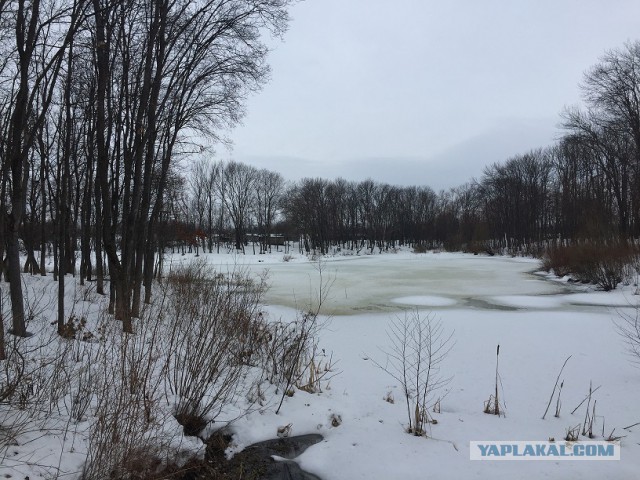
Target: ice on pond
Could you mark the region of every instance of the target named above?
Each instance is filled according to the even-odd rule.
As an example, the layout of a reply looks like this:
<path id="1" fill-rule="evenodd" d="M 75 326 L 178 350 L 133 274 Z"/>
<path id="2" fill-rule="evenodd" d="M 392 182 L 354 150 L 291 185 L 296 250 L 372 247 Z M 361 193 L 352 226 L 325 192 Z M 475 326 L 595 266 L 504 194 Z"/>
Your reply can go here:
<path id="1" fill-rule="evenodd" d="M 504 257 L 486 257 L 454 253 L 438 253 L 414 254 L 409 251 L 396 254 L 326 257 L 320 262 L 291 260 L 283 263 L 283 255 L 234 257 L 215 256 L 210 260 L 223 268 L 242 268 L 258 274 L 268 270 L 269 287 L 264 299 L 267 304 L 306 309 L 316 304 L 322 282 L 324 299 L 322 312 L 333 315 L 349 315 L 366 312 L 384 312 L 397 311 L 408 305 L 425 308 L 464 305 L 470 299 L 487 306 L 496 305 L 487 297 L 504 296 L 529 296 L 566 294 L 572 291 L 565 285 L 530 273 L 539 269 L 539 260 Z"/>
<path id="2" fill-rule="evenodd" d="M 538 296 L 520 295 L 511 295 L 509 296 L 496 296 L 487 298 L 487 302 L 521 309 L 552 309 L 561 307 L 565 303 L 564 296 L 558 295 L 542 295 Z"/>
<path id="3" fill-rule="evenodd" d="M 428 296 L 424 295 L 422 296 L 408 296 L 400 297 L 392 299 L 392 303 L 404 305 L 422 306 L 437 307 L 442 307 L 451 306 L 457 304 L 456 300 L 449 298 L 437 296 Z"/>
<path id="4" fill-rule="evenodd" d="M 640 296 L 632 295 L 627 292 L 619 290 L 608 292 L 575 293 L 563 296 L 565 303 L 577 305 L 586 305 L 620 307 L 637 307 L 640 303 Z"/>

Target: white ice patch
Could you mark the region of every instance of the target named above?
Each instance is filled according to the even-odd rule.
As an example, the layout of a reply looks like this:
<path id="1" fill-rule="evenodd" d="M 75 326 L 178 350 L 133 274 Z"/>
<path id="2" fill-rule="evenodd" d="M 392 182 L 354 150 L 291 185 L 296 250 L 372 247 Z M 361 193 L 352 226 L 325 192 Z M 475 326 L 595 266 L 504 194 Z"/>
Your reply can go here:
<path id="1" fill-rule="evenodd" d="M 440 307 L 451 306 L 457 304 L 456 300 L 449 298 L 437 296 L 405 296 L 392 299 L 391 301 L 397 304 L 419 306 Z"/>
<path id="2" fill-rule="evenodd" d="M 538 296 L 518 295 L 510 295 L 506 296 L 496 296 L 488 297 L 487 301 L 494 304 L 516 308 L 533 309 L 549 309 L 561 307 L 565 302 L 565 296 L 547 295 Z"/>

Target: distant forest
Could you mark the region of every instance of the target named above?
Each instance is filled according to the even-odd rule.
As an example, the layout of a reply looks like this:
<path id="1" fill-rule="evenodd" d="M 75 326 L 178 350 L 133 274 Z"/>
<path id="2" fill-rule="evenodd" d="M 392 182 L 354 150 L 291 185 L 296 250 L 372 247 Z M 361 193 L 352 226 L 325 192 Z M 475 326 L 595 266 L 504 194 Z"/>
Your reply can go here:
<path id="1" fill-rule="evenodd" d="M 637 238 L 640 232 L 640 41 L 607 53 L 598 64 L 588 70 L 581 85 L 585 109 L 571 108 L 561 113 L 563 133 L 557 144 L 534 150 L 486 167 L 482 176 L 450 190 L 437 192 L 427 186 L 398 187 L 373 180 L 354 182 L 338 179 L 307 178 L 287 185 L 279 173 L 236 163 L 202 161 L 196 164 L 192 174 L 181 181 L 166 199 L 165 206 L 171 213 L 173 242 L 201 243 L 201 249 L 210 251 L 221 242 L 233 242 L 238 250 L 250 240 L 262 242 L 260 251 L 267 249 L 277 233 L 281 238 L 299 240 L 304 251 L 323 254 L 335 249 L 381 251 L 403 245 L 474 251 L 502 251 L 538 255 L 551 244 L 563 245 L 587 240 L 608 243 Z M 424 179 L 428 184 L 429 172 L 425 168 Z"/>
<path id="2" fill-rule="evenodd" d="M 163 252 L 174 250 L 218 251 L 224 249 L 265 252 L 277 245 L 295 241 L 304 252 L 322 254 L 339 249 L 376 252 L 406 245 L 420 250 L 432 247 L 459 250 L 537 254 L 550 245 L 589 240 L 603 243 L 638 238 L 640 223 L 640 42 L 631 43 L 608 53 L 586 73 L 581 87 L 585 107 L 562 112 L 563 138 L 555 145 L 523 154 L 486 168 L 481 178 L 439 193 L 426 186 L 398 187 L 372 180 L 357 182 L 308 178 L 288 185 L 280 174 L 235 162 L 205 161 L 197 138 L 217 139 L 226 128 L 233 127 L 242 116 L 244 97 L 264 84 L 268 75 L 263 32 L 279 35 L 287 28 L 289 0 L 190 1 L 186 0 L 100 0 L 0 1 L 0 161 L 0 273 L 10 284 L 12 333 L 27 335 L 20 273 L 47 275 L 46 258 L 54 257 L 53 276 L 59 283 L 58 329 L 64 329 L 64 274 L 78 275 L 80 283 L 95 281 L 97 293 L 110 295 L 110 312 L 123 321 L 123 330 L 131 331 L 131 318 L 139 315 L 142 303 L 151 301 L 153 277 L 158 272 Z M 424 185 L 429 183 L 429 171 L 424 171 Z"/>

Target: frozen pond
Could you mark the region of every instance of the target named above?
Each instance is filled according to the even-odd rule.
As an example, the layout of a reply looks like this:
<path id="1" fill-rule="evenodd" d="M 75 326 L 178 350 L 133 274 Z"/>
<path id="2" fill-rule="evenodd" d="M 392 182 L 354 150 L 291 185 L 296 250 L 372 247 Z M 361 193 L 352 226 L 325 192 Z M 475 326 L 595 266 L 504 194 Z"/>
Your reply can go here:
<path id="1" fill-rule="evenodd" d="M 640 466 L 640 427 L 627 428 L 640 420 L 637 402 L 640 392 L 638 373 L 615 326 L 625 312 L 633 317 L 637 311 L 623 308 L 637 301 L 633 285 L 604 293 L 591 286 L 567 284 L 536 273 L 540 263 L 532 259 L 475 256 L 455 253 L 399 254 L 329 257 L 321 263 L 322 279 L 330 285 L 323 311 L 334 318 L 324 319 L 319 337 L 320 358 L 336 360 L 335 374 L 320 393 L 299 392 L 284 401 L 283 414 L 259 412 L 239 420 L 234 426 L 241 446 L 272 438 L 278 427 L 289 422 L 296 434 L 321 433 L 325 439 L 297 458 L 302 468 L 325 479 L 384 478 L 493 479 L 497 480 L 539 478 L 570 480 L 612 478 L 637 479 Z M 443 363 L 441 375 L 453 378 L 450 384 L 433 394 L 443 400 L 426 440 L 405 434 L 406 410 L 401 382 L 374 365 L 389 363 L 389 326 L 403 318 L 402 309 L 421 309 L 422 319 L 429 311 L 456 343 Z M 500 440 L 563 439 L 568 429 L 585 421 L 586 404 L 571 413 L 583 401 L 590 386 L 603 386 L 597 392 L 596 441 L 612 433 L 623 436 L 621 462 L 469 462 L 469 441 L 492 439 Z M 304 308 L 317 296 L 320 274 L 317 264 L 300 255 L 285 257 L 282 253 L 258 256 L 206 255 L 207 261 L 224 272 L 243 268 L 257 275 L 267 269 L 271 286 L 265 298 L 270 316 L 286 321 L 297 317 L 290 307 Z M 500 345 L 500 385 L 506 416 L 499 418 L 483 413 L 483 405 L 495 388 L 496 345 Z M 569 355 L 573 356 L 562 373 L 562 412 L 541 420 L 559 371 Z M 334 413 L 343 421 L 337 428 L 331 420 Z M 174 262 L 189 261 L 194 257 L 173 257 Z"/>
<path id="2" fill-rule="evenodd" d="M 482 300 L 495 294 L 512 295 L 536 295 L 565 293 L 564 287 L 528 273 L 537 268 L 535 263 L 515 261 L 509 259 L 466 256 L 451 254 L 400 254 L 341 258 L 326 261 L 322 267 L 323 281 L 328 281 L 330 287 L 324 307 L 324 312 L 339 315 L 368 312 L 398 310 L 400 306 L 409 307 L 449 308 L 465 305 L 471 300 Z M 267 295 L 267 302 L 287 306 L 295 306 L 295 302 L 306 302 L 317 295 L 319 280 L 317 265 L 310 263 L 269 265 L 271 288 Z"/>
<path id="3" fill-rule="evenodd" d="M 502 310 L 551 310 L 584 308 L 588 306 L 625 306 L 633 302 L 617 293 L 594 292 L 586 295 L 581 293 L 587 287 L 578 287 L 550 280 L 543 275 L 533 273 L 539 269 L 539 262 L 533 259 L 477 256 L 453 253 L 437 253 L 417 254 L 404 252 L 396 254 L 326 257 L 319 263 L 295 254 L 290 259 L 282 254 L 262 255 L 205 255 L 208 261 L 222 269 L 247 269 L 256 274 L 267 271 L 270 287 L 265 298 L 266 304 L 305 309 L 317 302 L 321 280 L 325 297 L 322 312 L 333 315 L 397 311 L 404 308 L 452 309 L 463 308 Z M 173 257 L 173 261 L 181 261 L 180 257 Z"/>

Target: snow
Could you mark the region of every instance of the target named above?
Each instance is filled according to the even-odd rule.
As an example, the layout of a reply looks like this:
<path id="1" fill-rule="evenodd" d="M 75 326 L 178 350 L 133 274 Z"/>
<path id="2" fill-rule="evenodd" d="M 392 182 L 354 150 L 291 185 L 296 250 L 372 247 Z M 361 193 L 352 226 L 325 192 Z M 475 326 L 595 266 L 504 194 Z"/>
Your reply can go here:
<path id="1" fill-rule="evenodd" d="M 534 478 L 569 479 L 640 478 L 640 425 L 626 430 L 622 428 L 640 421 L 640 371 L 631 364 L 615 327 L 621 313 L 633 313 L 637 300 L 630 285 L 613 292 L 600 292 L 591 287 L 550 281 L 546 276 L 533 274 L 539 267 L 537 260 L 442 253 L 339 256 L 324 258 L 320 265 L 295 252 L 286 261 L 282 252 L 265 255 L 200 254 L 222 271 L 236 266 L 257 274 L 267 270 L 271 287 L 265 299 L 267 312 L 272 319 L 294 319 L 296 309 L 315 303 L 320 283 L 330 289 L 322 310 L 327 325 L 321 334 L 321 346 L 337 360 L 335 377 L 316 395 L 297 390 L 292 398 L 286 397 L 280 415 L 274 413 L 276 401 L 232 423 L 236 451 L 255 442 L 275 437 L 277 428 L 292 423 L 292 435 L 319 433 L 326 439 L 296 458 L 303 468 L 325 479 L 525 479 Z M 439 422 L 431 427 L 427 438 L 406 434 L 406 408 L 399 383 L 373 363 L 387 361 L 382 350 L 390 344 L 386 333 L 391 322 L 417 309 L 423 316 L 431 313 L 441 322 L 446 332 L 454 332 L 454 347 L 442 365 L 442 374 L 454 376 L 442 401 L 441 412 L 431 414 Z M 508 462 L 470 462 L 468 442 L 476 440 L 562 440 L 568 428 L 584 422 L 585 406 L 570 414 L 589 391 L 590 382 L 597 388 L 596 432 L 607 436 L 615 427 L 615 435 L 624 435 L 620 461 Z M 78 472 L 86 446 L 80 435 L 49 434 L 43 437 L 37 430 L 20 437 L 10 456 L 19 462 L 4 460 L 0 472 L 18 478 L 47 478 L 43 464 L 58 466 L 65 472 Z M 501 395 L 506 407 L 506 417 L 483 414 L 483 403 L 494 390 L 496 346 L 500 344 Z M 546 419 L 541 420 L 562 363 L 571 355 L 563 373 L 562 408 L 560 418 L 554 418 L 555 400 Z M 191 261 L 194 255 L 168 257 L 167 264 L 175 265 Z M 341 416 L 341 426 L 331 426 L 332 414 Z M 81 433 L 87 426 L 81 423 L 72 427 Z M 93 302 L 85 302 L 82 308 L 91 309 Z"/>
<path id="2" fill-rule="evenodd" d="M 522 479 L 539 477 L 576 479 L 593 478 L 636 479 L 640 463 L 639 428 L 624 432 L 623 427 L 639 421 L 640 411 L 636 400 L 640 394 L 639 373 L 628 364 L 619 338 L 613 330 L 610 312 L 574 313 L 475 311 L 456 309 L 437 314 L 447 329 L 455 330 L 456 345 L 443 368 L 454 376 L 448 396 L 442 401 L 442 413 L 433 415 L 440 423 L 433 425 L 428 440 L 404 434 L 405 412 L 400 385 L 371 363 L 370 357 L 384 359 L 378 347 L 387 343 L 386 333 L 389 317 L 383 314 L 353 316 L 334 318 L 324 336 L 324 343 L 333 349 L 342 373 L 331 381 L 331 389 L 318 396 L 299 392 L 287 402 L 283 414 L 269 426 L 268 417 L 263 414 L 259 428 L 250 417 L 240 422 L 239 435 L 248 444 L 273 434 L 276 424 L 293 423 L 293 433 L 300 434 L 318 431 L 326 437 L 324 442 L 311 448 L 299 458 L 302 467 L 327 479 L 356 479 L 417 478 L 460 479 L 475 478 Z M 598 429 L 605 423 L 606 437 L 615 426 L 617 435 L 624 434 L 620 462 L 494 462 L 470 462 L 469 442 L 473 440 L 562 440 L 568 428 L 583 422 L 584 408 L 570 414 L 587 393 L 590 381 L 602 388 L 594 395 L 598 400 Z M 507 416 L 499 418 L 482 413 L 483 402 L 492 394 L 496 344 L 501 344 L 501 373 Z M 560 418 L 541 419 L 559 370 L 568 355 L 572 355 L 564 372 L 563 407 Z M 341 415 L 344 423 L 335 429 L 328 425 L 329 415 L 334 412 Z M 396 402 L 392 405 L 383 399 L 391 391 Z"/>

